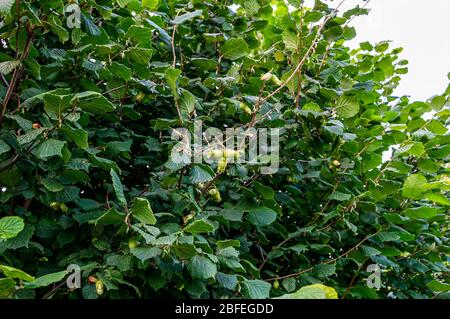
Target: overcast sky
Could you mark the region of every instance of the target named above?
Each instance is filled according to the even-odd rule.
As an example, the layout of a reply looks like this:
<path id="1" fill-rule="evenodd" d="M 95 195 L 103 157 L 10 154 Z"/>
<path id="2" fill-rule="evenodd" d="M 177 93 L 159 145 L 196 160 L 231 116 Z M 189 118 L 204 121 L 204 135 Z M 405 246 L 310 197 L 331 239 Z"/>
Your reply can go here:
<path id="1" fill-rule="evenodd" d="M 443 93 L 448 85 L 447 75 L 450 71 L 450 0 L 371 0 L 367 6 L 371 11 L 368 16 L 356 17 L 352 22 L 358 33 L 357 38 L 352 41 L 352 46 L 364 41 L 376 42 L 384 40 L 392 40 L 392 46 L 405 48 L 400 58 L 409 60 L 409 73 L 402 76 L 402 81 L 396 93 L 400 95 L 406 94 L 417 100 L 425 100 L 434 95 Z M 359 4 L 365 4 L 363 0 L 346 0 L 343 6 L 345 10 Z M 337 4 L 339 0 L 335 0 L 331 2 Z"/>

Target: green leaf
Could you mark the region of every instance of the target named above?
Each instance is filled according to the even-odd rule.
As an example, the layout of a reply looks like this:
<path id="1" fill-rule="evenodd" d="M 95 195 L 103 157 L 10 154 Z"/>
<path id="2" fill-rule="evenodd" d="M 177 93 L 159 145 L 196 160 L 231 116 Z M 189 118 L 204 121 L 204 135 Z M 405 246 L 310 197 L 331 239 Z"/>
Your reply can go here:
<path id="1" fill-rule="evenodd" d="M 128 30 L 125 36 L 127 38 L 138 43 L 143 46 L 146 46 L 151 43 L 151 38 L 152 34 L 151 29 L 150 29 L 146 27 L 136 25 L 132 25 Z"/>
<path id="2" fill-rule="evenodd" d="M 118 77 L 126 81 L 127 81 L 131 80 L 132 76 L 132 70 L 128 67 L 122 64 L 115 62 L 114 61 L 111 65 L 110 69 L 113 74 Z"/>
<path id="3" fill-rule="evenodd" d="M 44 177 L 41 181 L 42 185 L 47 189 L 52 192 L 59 192 L 63 190 L 64 190 L 64 185 L 59 181 L 55 179 L 45 178 Z"/>
<path id="4" fill-rule="evenodd" d="M 190 261 L 188 265 L 188 269 L 191 275 L 194 279 L 206 279 L 215 278 L 215 277 L 217 273 L 217 267 L 211 260 L 206 257 L 202 256 L 195 256 L 190 259 Z"/>
<path id="5" fill-rule="evenodd" d="M 177 82 L 182 72 L 180 71 L 182 70 L 171 68 L 169 68 L 165 70 L 165 79 L 167 83 L 167 84 L 171 90 L 174 97 L 178 97 L 177 86 Z"/>
<path id="6" fill-rule="evenodd" d="M 252 299 L 266 299 L 270 297 L 271 284 L 261 280 L 247 280 L 242 283 L 242 285 L 244 289 L 244 295 L 249 298 Z"/>
<path id="7" fill-rule="evenodd" d="M 132 215 L 142 223 L 152 225 L 156 224 L 157 221 L 154 215 L 150 204 L 148 200 L 143 198 L 136 198 L 133 206 L 131 210 Z"/>
<path id="8" fill-rule="evenodd" d="M 149 10 L 156 10 L 159 6 L 159 0 L 142 0 L 142 7 Z"/>
<path id="9" fill-rule="evenodd" d="M 221 49 L 222 54 L 225 59 L 234 60 L 236 60 L 247 55 L 249 52 L 249 48 L 247 43 L 241 38 L 233 38 L 228 40 L 223 44 L 223 45 Z"/>
<path id="10" fill-rule="evenodd" d="M 410 176 L 405 180 L 405 182 L 403 186 L 402 195 L 407 198 L 411 199 L 415 199 L 428 190 L 428 187 L 427 180 L 423 175 L 419 174 L 415 174 Z"/>
<path id="11" fill-rule="evenodd" d="M 26 225 L 24 229 L 15 237 L 2 241 L 0 241 L 0 254 L 9 249 L 15 250 L 19 248 L 25 247 L 27 248 L 29 247 L 29 243 L 34 233 L 35 227 L 31 225 Z"/>
<path id="12" fill-rule="evenodd" d="M 68 273 L 66 270 L 58 272 L 48 274 L 37 278 L 30 282 L 25 284 L 26 287 L 32 289 L 40 288 L 42 287 L 46 287 L 54 283 L 62 281 L 64 278 Z"/>
<path id="13" fill-rule="evenodd" d="M 257 0 L 248 0 L 244 1 L 244 7 L 247 15 L 250 16 L 257 14 L 259 10 L 261 7 L 258 2 Z"/>
<path id="14" fill-rule="evenodd" d="M 115 110 L 114 105 L 109 101 L 101 94 L 96 92 L 89 91 L 81 93 L 75 95 L 75 98 L 78 99 L 78 106 L 84 111 L 94 114 L 98 115 L 102 115 L 106 114 Z"/>
<path id="15" fill-rule="evenodd" d="M 256 181 L 254 184 L 255 189 L 261 194 L 263 198 L 267 200 L 271 200 L 274 199 L 275 195 L 275 193 L 271 187 L 267 186 L 264 185 Z"/>
<path id="16" fill-rule="evenodd" d="M 215 230 L 215 227 L 210 223 L 207 220 L 201 219 L 200 220 L 196 220 L 185 227 L 184 230 L 185 231 L 192 234 L 207 233 L 211 232 Z"/>
<path id="17" fill-rule="evenodd" d="M 54 16 L 52 16 L 50 20 L 51 21 L 50 26 L 52 32 L 58 36 L 59 40 L 61 43 L 65 43 L 68 39 L 69 41 L 69 34 L 67 30 L 63 27 L 61 26 L 61 22 Z"/>
<path id="18" fill-rule="evenodd" d="M 432 132 L 436 134 L 443 135 L 447 133 L 448 131 L 447 127 L 443 124 L 440 122 L 436 120 L 431 120 L 429 124 L 427 125 L 427 129 Z"/>
<path id="19" fill-rule="evenodd" d="M 124 194 L 123 186 L 121 182 L 120 178 L 114 169 L 110 169 L 110 174 L 112 178 L 113 187 L 117 198 L 120 204 L 125 207 L 126 205 L 127 207 L 127 202 L 126 198 Z"/>
<path id="20" fill-rule="evenodd" d="M 450 291 L 450 284 L 446 283 L 443 283 L 436 280 L 432 280 L 425 285 L 432 290 L 432 291 L 441 293 L 444 292 Z"/>
<path id="21" fill-rule="evenodd" d="M 287 50 L 297 51 L 298 50 L 299 42 L 299 37 L 294 33 L 290 31 L 286 30 L 287 31 L 284 31 L 282 36 L 283 42 Z"/>
<path id="22" fill-rule="evenodd" d="M 63 113 L 65 111 L 71 107 L 72 106 L 71 101 L 73 97 L 72 95 L 64 95 L 50 94 L 46 94 L 43 99 L 44 99 L 44 109 L 51 117 L 52 115 L 54 119 L 59 119 Z"/>
<path id="23" fill-rule="evenodd" d="M 19 60 L 10 60 L 12 61 L 8 61 L 0 62 L 0 73 L 6 75 L 13 71 L 13 70 L 21 65 L 21 61 Z"/>
<path id="24" fill-rule="evenodd" d="M 114 208 L 110 208 L 110 209 L 100 216 L 96 215 L 97 218 L 89 222 L 97 225 L 119 225 L 123 223 L 125 218 L 125 217 Z"/>
<path id="25" fill-rule="evenodd" d="M 0 278 L 0 299 L 5 299 L 9 297 L 16 289 L 16 284 L 14 280 L 10 278 Z M 2 0 L 0 0 L 1 3 Z"/>
<path id="26" fill-rule="evenodd" d="M 10 151 L 11 149 L 11 147 L 2 140 L 0 140 L 0 155 L 1 155 Z"/>
<path id="27" fill-rule="evenodd" d="M 423 207 L 412 208 L 408 209 L 404 212 L 406 216 L 407 216 L 414 219 L 428 219 L 434 217 L 442 211 L 438 209 L 431 207 L 421 206 Z"/>
<path id="28" fill-rule="evenodd" d="M 8 216 L 0 219 L 0 239 L 8 239 L 16 237 L 20 232 L 24 229 L 25 225 L 22 218 L 15 216 Z"/>
<path id="29" fill-rule="evenodd" d="M 186 90 L 182 90 L 182 94 L 180 102 L 180 107 L 181 111 L 184 116 L 184 117 L 188 117 L 195 109 L 196 102 L 196 98 L 193 94 Z"/>
<path id="30" fill-rule="evenodd" d="M 50 157 L 57 156 L 62 157 L 62 150 L 66 143 L 65 141 L 61 141 L 53 139 L 50 139 L 46 140 L 41 144 L 39 146 L 36 150 L 36 156 L 41 159 L 46 159 Z"/>
<path id="31" fill-rule="evenodd" d="M 337 191 L 335 191 L 335 192 L 330 195 L 329 195 L 328 199 L 332 200 L 341 201 L 347 201 L 351 199 L 352 195 L 344 193 Z"/>
<path id="32" fill-rule="evenodd" d="M 202 183 L 209 182 L 214 179 L 215 174 L 213 170 L 207 165 L 201 164 L 195 164 L 192 169 L 190 176 L 191 181 L 196 184 L 198 183 Z"/>
<path id="33" fill-rule="evenodd" d="M 13 4 L 14 4 L 15 0 L 0 0 L 0 13 L 3 13 L 9 16 L 9 13 Z"/>
<path id="34" fill-rule="evenodd" d="M 78 147 L 82 149 L 86 149 L 89 147 L 88 140 L 88 132 L 82 129 L 74 129 L 66 127 L 61 128 L 61 130 L 64 134 L 67 140 L 70 141 L 74 142 Z"/>
<path id="35" fill-rule="evenodd" d="M 343 35 L 344 31 L 342 27 L 337 25 L 327 29 L 327 30 L 324 31 L 324 35 L 327 40 L 330 41 L 335 41 L 337 40 Z"/>
<path id="36" fill-rule="evenodd" d="M 344 118 L 351 118 L 355 116 L 359 113 L 360 107 L 360 105 L 357 98 L 356 97 L 342 96 L 340 97 L 339 97 L 336 103 L 336 107 L 335 107 L 337 114 Z"/>
<path id="37" fill-rule="evenodd" d="M 116 0 L 117 2 L 118 5 L 119 3 L 120 8 L 124 8 L 128 5 L 131 0 Z"/>
<path id="38" fill-rule="evenodd" d="M 194 10 L 196 11 L 186 13 L 182 15 L 176 16 L 172 22 L 177 25 L 193 19 L 202 15 L 204 11 L 200 10 Z"/>
<path id="39" fill-rule="evenodd" d="M 307 286 L 303 287 L 296 292 L 291 294 L 287 294 L 275 299 L 338 299 L 338 295 L 335 289 L 321 284 L 314 284 Z"/>
<path id="40" fill-rule="evenodd" d="M 434 111 L 440 111 L 445 105 L 446 101 L 446 97 L 444 96 L 436 96 L 432 98 L 430 103 Z"/>
<path id="41" fill-rule="evenodd" d="M 335 274 L 336 272 L 336 265 L 334 264 L 318 264 L 314 269 L 315 274 L 320 278 L 325 278 Z"/>
<path id="42" fill-rule="evenodd" d="M 249 221 L 254 225 L 259 226 L 267 226 L 271 224 L 275 221 L 277 217 L 277 213 L 273 210 L 267 207 L 263 206 L 264 207 L 260 207 L 250 210 L 248 216 Z"/>
<path id="43" fill-rule="evenodd" d="M 131 254 L 133 255 L 141 261 L 144 262 L 152 258 L 154 258 L 158 256 L 162 253 L 161 249 L 157 247 L 139 247 L 130 250 Z"/>
<path id="44" fill-rule="evenodd" d="M 16 268 L 4 265 L 0 265 L 0 270 L 7 278 L 11 278 L 18 279 L 25 281 L 33 281 L 34 279 L 34 277 L 33 277 L 21 270 L 17 269 Z"/>
<path id="45" fill-rule="evenodd" d="M 435 203 L 445 206 L 450 206 L 450 200 L 445 196 L 441 194 L 435 193 L 426 193 L 424 196 L 426 199 Z"/>
<path id="46" fill-rule="evenodd" d="M 150 62 L 153 52 L 153 50 L 148 48 L 142 48 L 132 47 L 134 48 L 130 48 L 125 51 L 125 55 L 130 58 L 130 60 L 138 64 L 146 65 Z"/>
<path id="47" fill-rule="evenodd" d="M 238 283 L 237 276 L 235 275 L 226 274 L 219 272 L 218 272 L 216 276 L 216 279 L 219 285 L 222 287 L 232 291 L 235 289 Z"/>
<path id="48" fill-rule="evenodd" d="M 132 267 L 133 263 L 133 259 L 131 255 L 126 255 L 112 254 L 114 255 L 109 255 L 106 259 L 106 264 L 108 265 L 117 267 L 120 271 L 125 272 L 129 271 Z"/>

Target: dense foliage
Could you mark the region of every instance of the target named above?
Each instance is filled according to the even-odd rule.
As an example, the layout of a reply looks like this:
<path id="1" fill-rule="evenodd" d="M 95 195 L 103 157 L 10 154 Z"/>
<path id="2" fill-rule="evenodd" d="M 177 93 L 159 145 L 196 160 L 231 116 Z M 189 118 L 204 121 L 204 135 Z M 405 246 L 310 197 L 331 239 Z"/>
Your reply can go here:
<path id="1" fill-rule="evenodd" d="M 339 13 L 337 0 L 329 6 L 319 0 L 309 9 L 299 0 L 219 0 L 80 0 L 81 28 L 69 28 L 67 22 L 74 17 L 66 13 L 63 0 L 29 1 L 0 0 L 1 75 L 0 158 L 0 297 L 7 298 L 275 298 L 334 297 L 343 298 L 427 298 L 448 296 L 450 288 L 449 263 L 449 160 L 450 148 L 448 95 L 450 90 L 425 102 L 413 102 L 406 96 L 392 96 L 402 74 L 407 73 L 407 61 L 400 59 L 402 49 L 392 49 L 389 42 L 363 43 L 354 51 L 344 44 L 357 34 L 348 22 L 355 16 L 368 13 L 361 7 Z M 260 174 L 261 164 L 215 163 L 177 165 L 168 158 L 177 141 L 171 138 L 171 128 L 184 127 L 192 132 L 198 118 L 208 127 L 280 128 L 280 168 L 276 174 Z M 65 285 L 68 265 L 78 264 L 82 271 L 82 289 L 68 289 Z M 381 288 L 367 287 L 368 266 L 374 264 L 381 268 Z M 393 157 L 382 158 L 390 150 Z"/>

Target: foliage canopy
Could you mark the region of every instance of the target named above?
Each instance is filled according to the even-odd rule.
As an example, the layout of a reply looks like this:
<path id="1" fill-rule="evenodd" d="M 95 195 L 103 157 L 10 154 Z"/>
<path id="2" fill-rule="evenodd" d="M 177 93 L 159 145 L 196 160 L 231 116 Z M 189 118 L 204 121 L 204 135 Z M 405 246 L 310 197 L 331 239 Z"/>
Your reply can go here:
<path id="1" fill-rule="evenodd" d="M 67 28 L 66 3 L 60 0 L 36 1 L 0 0 L 1 75 L 0 158 L 0 298 L 64 297 L 77 298 L 133 298 L 137 297 L 218 298 L 425 298 L 448 295 L 450 289 L 449 264 L 449 158 L 450 148 L 448 95 L 450 90 L 423 103 L 392 95 L 407 67 L 399 48 L 391 49 L 389 42 L 363 43 L 354 51 L 344 44 L 357 35 L 349 20 L 368 11 L 359 7 L 342 13 L 318 0 L 313 8 L 304 7 L 301 0 L 277 1 L 80 0 L 81 28 Z M 280 168 L 276 174 L 262 175 L 258 165 L 231 164 L 217 172 L 217 164 L 174 165 L 167 159 L 176 142 L 170 138 L 170 128 L 184 127 L 192 131 L 195 119 L 202 119 L 206 127 L 258 127 L 281 128 Z M 63 287 L 51 289 L 66 277 L 68 264 L 82 266 L 82 289 L 71 291 Z M 382 288 L 372 289 L 366 286 L 367 265 L 380 265 Z M 392 158 L 383 161 L 383 153 L 394 149 Z"/>

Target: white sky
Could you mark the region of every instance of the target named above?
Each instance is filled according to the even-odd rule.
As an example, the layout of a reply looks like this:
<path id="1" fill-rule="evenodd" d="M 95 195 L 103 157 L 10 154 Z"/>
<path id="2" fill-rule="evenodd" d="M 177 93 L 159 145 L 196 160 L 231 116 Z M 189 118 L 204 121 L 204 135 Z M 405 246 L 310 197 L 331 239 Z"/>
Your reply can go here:
<path id="1" fill-rule="evenodd" d="M 351 41 L 351 47 L 365 41 L 376 42 L 384 40 L 392 40 L 391 47 L 403 47 L 404 51 L 400 55 L 401 59 L 409 59 L 409 73 L 402 76 L 402 80 L 396 92 L 399 95 L 410 95 L 413 100 L 425 100 L 434 95 L 443 93 L 449 82 L 447 76 L 450 70 L 450 0 L 372 0 L 367 6 L 371 11 L 368 16 L 355 17 L 351 24 L 358 32 L 357 38 Z M 361 0 L 346 0 L 341 10 L 346 10 L 359 4 L 362 6 L 365 2 Z M 333 0 L 331 4 L 337 4 L 339 0 Z"/>

